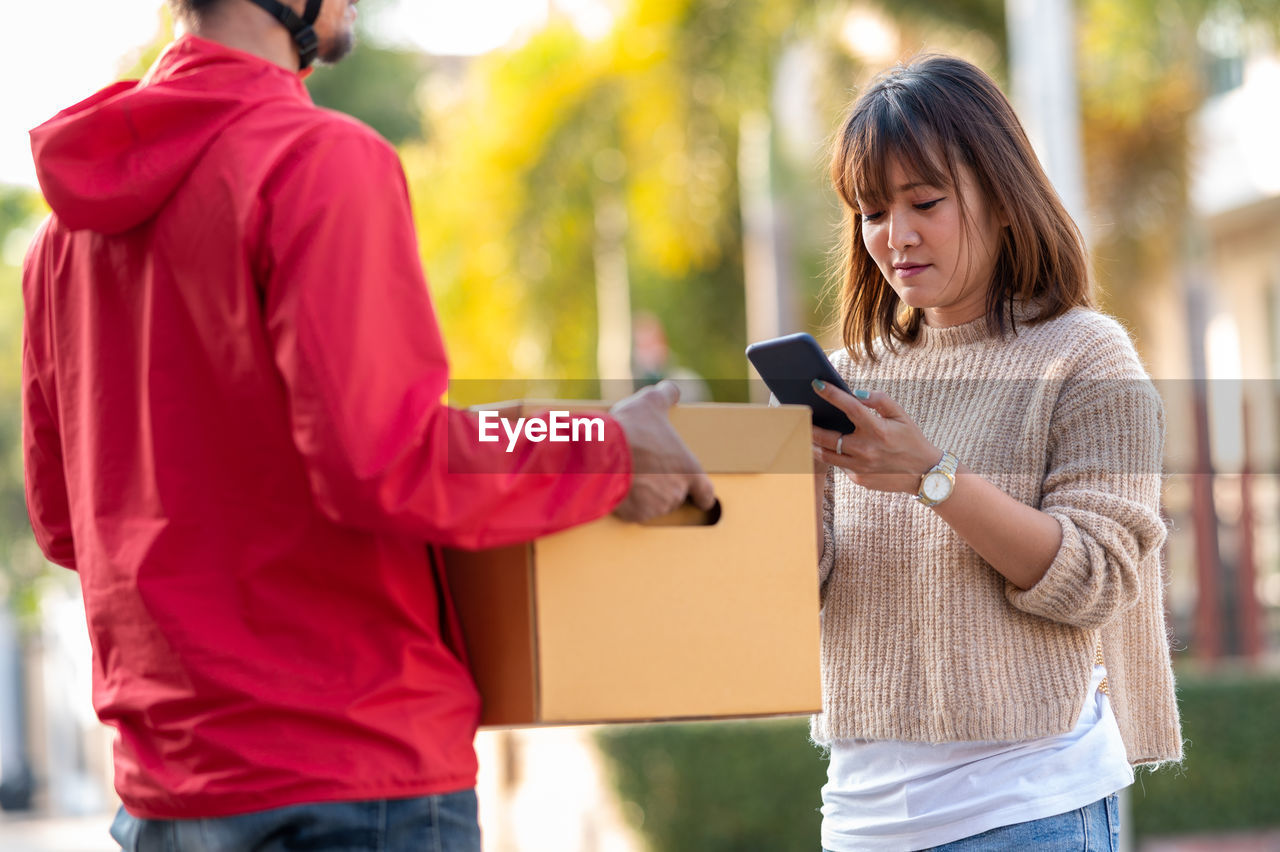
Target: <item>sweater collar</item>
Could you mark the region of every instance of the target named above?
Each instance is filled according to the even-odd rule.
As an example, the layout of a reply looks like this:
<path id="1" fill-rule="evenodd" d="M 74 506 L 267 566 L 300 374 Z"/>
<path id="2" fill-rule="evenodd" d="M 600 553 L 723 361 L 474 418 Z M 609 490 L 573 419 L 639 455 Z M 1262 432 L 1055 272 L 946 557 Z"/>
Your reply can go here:
<path id="1" fill-rule="evenodd" d="M 979 342 L 988 338 L 990 333 L 987 327 L 987 317 L 983 315 L 977 319 L 958 325 L 939 327 L 921 324 L 918 342 L 922 348 L 929 351 L 945 349 Z"/>
<path id="2" fill-rule="evenodd" d="M 987 322 L 987 318 L 985 314 L 977 319 L 954 326 L 938 327 L 922 324 L 917 344 L 926 351 L 940 351 L 960 346 L 982 342 L 992 338 Z M 1019 327 L 1030 318 L 1039 313 L 1035 302 L 1014 301 L 1012 313 L 1015 322 Z M 1006 330 L 1009 321 L 1006 319 Z"/>

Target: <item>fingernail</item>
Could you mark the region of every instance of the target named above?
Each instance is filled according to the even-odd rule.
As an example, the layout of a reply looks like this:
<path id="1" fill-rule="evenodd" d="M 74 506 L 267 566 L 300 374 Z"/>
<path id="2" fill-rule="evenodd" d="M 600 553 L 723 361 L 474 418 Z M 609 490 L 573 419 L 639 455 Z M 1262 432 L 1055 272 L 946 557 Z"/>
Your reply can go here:
<path id="1" fill-rule="evenodd" d="M 853 390 L 853 396 L 860 400 L 866 400 L 870 397 L 870 392 L 866 390 L 859 390 Z"/>
<path id="2" fill-rule="evenodd" d="M 822 380 L 818 379 L 814 379 L 811 383 L 814 389 L 820 391 L 825 389 L 826 385 Z"/>

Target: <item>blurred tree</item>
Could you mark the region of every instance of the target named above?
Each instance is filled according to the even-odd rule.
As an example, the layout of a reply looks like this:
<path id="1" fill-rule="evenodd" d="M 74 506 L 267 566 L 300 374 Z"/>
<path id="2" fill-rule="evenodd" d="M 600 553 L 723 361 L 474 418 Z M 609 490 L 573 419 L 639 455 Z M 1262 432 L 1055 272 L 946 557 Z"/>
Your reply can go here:
<path id="1" fill-rule="evenodd" d="M 46 566 L 35 549 L 26 512 L 21 450 L 21 328 L 22 319 L 21 263 L 26 245 L 43 208 L 38 193 L 24 188 L 0 186 L 0 592 L 19 615 L 30 615 L 34 610 L 34 585 Z"/>
<path id="2" fill-rule="evenodd" d="M 479 58 L 460 80 L 434 85 L 428 109 L 441 130 L 431 146 L 405 153 L 422 234 L 423 251 L 461 376 L 585 377 L 595 375 L 597 341 L 595 291 L 599 243 L 596 215 L 604 203 L 621 202 L 627 224 L 624 243 L 633 307 L 652 311 L 665 322 L 676 360 L 711 378 L 715 396 L 743 398 L 745 388 L 741 223 L 737 198 L 737 130 L 747 109 L 768 110 L 775 63 L 791 34 L 818 3 L 753 0 L 636 0 L 624 7 L 610 34 L 592 42 L 559 17 L 518 49 Z"/>
<path id="3" fill-rule="evenodd" d="M 357 25 L 356 48 L 337 66 L 318 66 L 305 82 L 316 104 L 350 114 L 368 124 L 395 145 L 423 138 L 422 110 L 418 94 L 419 88 L 430 67 L 430 59 L 419 51 L 389 47 L 380 43 L 371 33 L 371 24 L 382 10 L 397 0 L 362 0 Z"/>
<path id="4" fill-rule="evenodd" d="M 319 105 L 347 113 L 365 122 L 395 145 L 423 138 L 422 113 L 417 96 L 417 89 L 428 67 L 428 59 L 418 52 L 379 47 L 362 39 L 350 56 L 343 60 L 340 66 L 320 67 L 307 79 L 306 84 L 315 102 Z"/>
<path id="5" fill-rule="evenodd" d="M 1154 289 L 1179 279 L 1179 266 L 1188 259 L 1187 241 L 1191 216 L 1190 191 L 1195 115 L 1211 92 L 1211 57 L 1200 37 L 1206 26 L 1226 16 L 1243 32 L 1252 29 L 1280 33 L 1280 1 L 1265 0 L 1129 0 L 1121 5 L 1099 0 L 1084 0 L 1081 7 L 1080 72 L 1090 199 L 1097 225 L 1093 250 L 1096 268 L 1109 308 L 1151 337 L 1160 331 L 1147 325 L 1155 320 L 1142 304 Z"/>
<path id="6" fill-rule="evenodd" d="M 743 379 L 742 229 L 738 207 L 738 121 L 749 109 L 770 112 L 778 58 L 789 45 L 801 44 L 821 65 L 817 102 L 830 131 L 861 73 L 861 59 L 851 55 L 843 16 L 860 4 L 796 0 L 629 0 L 607 36 L 588 40 L 561 15 L 520 47 L 472 60 L 429 59 L 375 45 L 367 38 L 340 70 L 320 69 L 308 82 L 318 102 L 356 114 L 404 147 L 424 255 L 460 378 L 585 377 L 597 374 L 596 282 L 601 245 L 596 215 L 603 204 L 620 202 L 627 221 L 623 243 L 632 307 L 653 311 L 667 327 L 676 359 L 711 378 Z M 1087 170 L 1096 269 L 1106 305 L 1142 332 L 1144 293 L 1169 280 L 1186 213 L 1188 122 L 1204 96 L 1195 37 L 1200 21 L 1228 6 L 1254 18 L 1275 17 L 1280 0 L 1080 0 L 1077 11 Z M 1007 72 L 1003 0 L 869 2 L 898 23 L 901 44 L 961 51 L 1002 77 Z M 830 311 L 816 299 L 835 217 L 820 153 L 810 162 L 781 163 L 774 185 L 791 218 L 783 223 L 795 254 L 795 277 L 810 307 L 808 321 L 820 325 Z M 712 384 L 719 398 L 741 397 L 741 384 Z M 363 23 L 391 0 L 365 0 Z M 423 127 L 439 129 L 425 145 Z"/>
<path id="7" fill-rule="evenodd" d="M 1095 271 L 1104 306 L 1135 329 L 1140 340 L 1159 331 L 1146 326 L 1155 319 L 1143 306 L 1153 290 L 1176 282 L 1188 228 L 1192 119 L 1207 95 L 1204 51 L 1196 38 L 1205 22 L 1223 14 L 1275 32 L 1280 25 L 1280 0 L 1077 0 L 1077 50 L 1088 197 L 1092 223 L 1081 223 L 1090 238 Z M 876 4 L 906 28 L 917 32 L 931 23 L 960 31 L 975 27 L 992 38 L 1000 60 L 987 68 L 999 78 L 1007 74 L 1007 46 L 1003 20 L 1004 0 L 966 0 L 942 5 L 921 0 Z"/>

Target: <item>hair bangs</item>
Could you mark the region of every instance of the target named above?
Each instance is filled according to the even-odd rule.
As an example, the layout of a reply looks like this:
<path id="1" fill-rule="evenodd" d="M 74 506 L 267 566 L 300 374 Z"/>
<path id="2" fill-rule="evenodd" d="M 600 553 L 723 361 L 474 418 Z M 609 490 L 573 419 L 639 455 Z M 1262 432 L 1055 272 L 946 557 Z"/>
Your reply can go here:
<path id="1" fill-rule="evenodd" d="M 948 146 L 941 141 L 939 133 L 912 97 L 903 91 L 887 87 L 876 94 L 853 119 L 850 128 L 852 139 L 847 167 L 852 191 L 852 207 L 882 207 L 893 198 L 898 188 L 890 185 L 889 172 L 896 162 L 911 180 L 942 188 L 949 187 L 954 183 L 947 155 Z"/>

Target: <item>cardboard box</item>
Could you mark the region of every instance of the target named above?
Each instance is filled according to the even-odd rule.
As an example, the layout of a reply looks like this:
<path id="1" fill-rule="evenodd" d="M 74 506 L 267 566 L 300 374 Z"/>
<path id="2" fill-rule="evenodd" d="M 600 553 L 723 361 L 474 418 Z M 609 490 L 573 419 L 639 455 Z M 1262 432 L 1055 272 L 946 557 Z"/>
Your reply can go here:
<path id="1" fill-rule="evenodd" d="M 810 447 L 809 408 L 711 404 L 675 407 L 670 420 L 713 479 L 721 505 L 719 521 L 709 526 L 643 526 L 624 523 L 611 516 L 525 545 L 477 552 L 446 550 L 446 566 L 477 682 L 484 700 L 482 725 L 493 726 L 730 717 L 812 713 L 820 708 L 819 594 Z M 529 412 L 549 408 L 585 409 L 582 403 L 525 403 Z"/>

